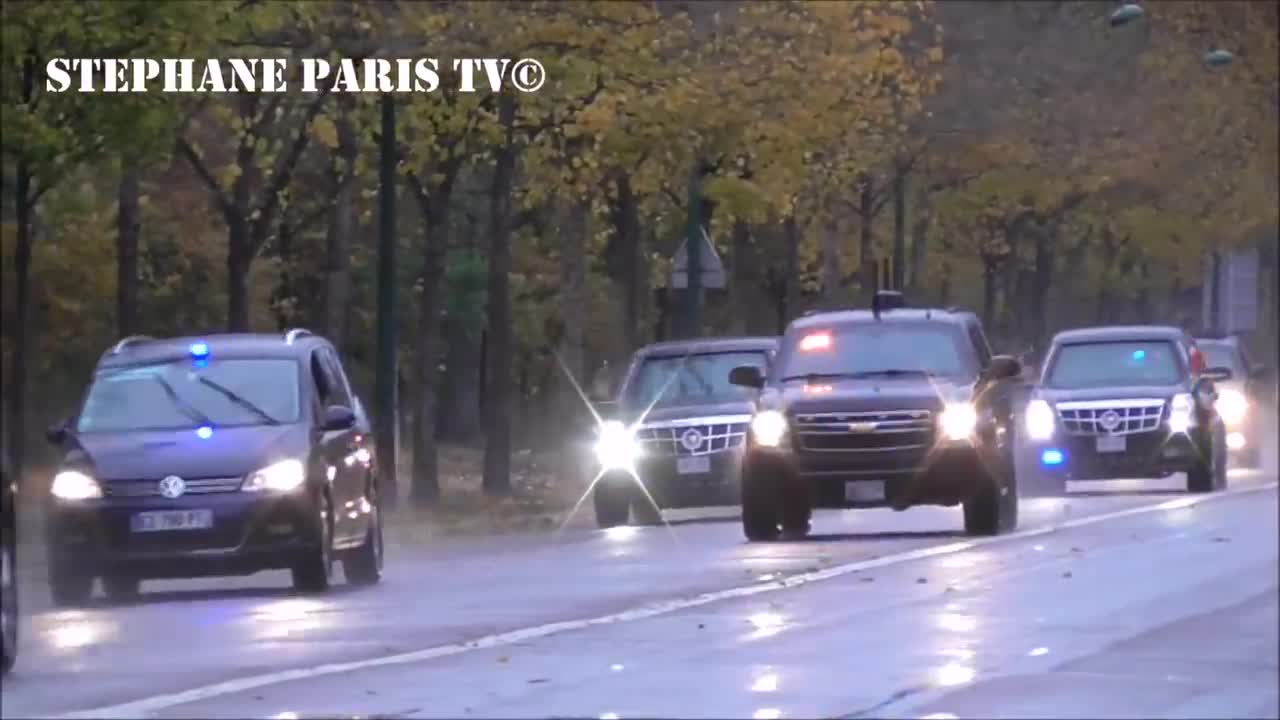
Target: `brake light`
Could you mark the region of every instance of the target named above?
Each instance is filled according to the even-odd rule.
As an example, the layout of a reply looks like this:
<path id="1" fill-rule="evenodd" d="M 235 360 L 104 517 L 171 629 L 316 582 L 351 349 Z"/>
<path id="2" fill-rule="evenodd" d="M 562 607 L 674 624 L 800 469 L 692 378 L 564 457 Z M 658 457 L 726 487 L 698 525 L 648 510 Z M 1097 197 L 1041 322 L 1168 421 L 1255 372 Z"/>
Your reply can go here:
<path id="1" fill-rule="evenodd" d="M 800 343 L 800 350 L 803 352 L 810 352 L 828 350 L 832 344 L 832 339 L 830 333 L 816 333 L 805 336 Z"/>

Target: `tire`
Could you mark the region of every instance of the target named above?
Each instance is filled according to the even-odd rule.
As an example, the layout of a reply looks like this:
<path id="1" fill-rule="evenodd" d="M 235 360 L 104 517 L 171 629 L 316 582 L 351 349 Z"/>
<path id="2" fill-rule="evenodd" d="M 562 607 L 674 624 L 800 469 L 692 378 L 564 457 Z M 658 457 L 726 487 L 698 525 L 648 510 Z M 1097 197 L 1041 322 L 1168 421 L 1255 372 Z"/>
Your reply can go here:
<path id="1" fill-rule="evenodd" d="M 1227 484 L 1226 465 L 1225 433 L 1217 430 L 1206 454 L 1202 447 L 1202 455 L 1207 454 L 1203 460 L 1198 461 L 1194 467 L 1187 472 L 1187 492 L 1198 494 L 1209 493 L 1225 489 Z"/>
<path id="2" fill-rule="evenodd" d="M 105 595 L 110 602 L 122 604 L 136 602 L 140 597 L 140 587 L 141 581 L 138 577 L 122 573 L 108 573 L 102 577 L 102 584 Z"/>
<path id="3" fill-rule="evenodd" d="M 0 551 L 0 674 L 8 675 L 16 662 L 18 647 L 19 625 L 16 558 L 14 548 L 7 539 Z"/>
<path id="4" fill-rule="evenodd" d="M 368 586 L 378 584 L 382 577 L 384 558 L 383 531 L 381 520 L 380 506 L 375 495 L 373 502 L 373 517 L 364 542 L 361 546 L 350 551 L 343 557 L 343 570 L 347 583 L 356 586 Z"/>
<path id="5" fill-rule="evenodd" d="M 969 499 L 963 503 L 963 511 L 965 531 L 968 535 L 979 536 L 997 535 L 1008 532 L 1017 527 L 1017 492 L 1016 481 L 1000 482 L 998 478 L 984 478 L 977 492 Z"/>
<path id="6" fill-rule="evenodd" d="M 744 468 L 742 476 L 742 521 L 744 533 L 748 541 L 755 542 L 771 541 L 777 539 L 780 533 L 780 516 L 778 503 L 781 480 L 780 474 L 763 468 Z"/>
<path id="7" fill-rule="evenodd" d="M 303 592 L 324 592 L 330 587 L 332 576 L 332 518 L 331 503 L 327 494 L 320 495 L 317 533 L 319 537 L 316 547 L 308 550 L 299 558 L 291 569 L 293 586 L 297 590 Z"/>
<path id="8" fill-rule="evenodd" d="M 626 492 L 626 486 L 618 483 L 616 479 L 606 478 L 601 478 L 597 483 L 593 491 L 593 504 L 598 528 L 605 529 L 625 525 L 628 521 L 631 504 Z"/>
<path id="9" fill-rule="evenodd" d="M 87 605 L 92 595 L 94 577 L 82 572 L 52 566 L 49 578 L 52 603 L 58 607 L 71 608 Z"/>
<path id="10" fill-rule="evenodd" d="M 788 483 L 779 487 L 780 498 L 782 535 L 790 539 L 802 539 L 808 536 L 811 529 L 812 509 L 811 502 L 805 487 L 802 483 Z"/>
<path id="11" fill-rule="evenodd" d="M 630 510 L 633 523 L 637 525 L 652 526 L 661 525 L 663 521 L 660 508 L 655 506 L 646 493 L 637 485 L 631 496 Z"/>

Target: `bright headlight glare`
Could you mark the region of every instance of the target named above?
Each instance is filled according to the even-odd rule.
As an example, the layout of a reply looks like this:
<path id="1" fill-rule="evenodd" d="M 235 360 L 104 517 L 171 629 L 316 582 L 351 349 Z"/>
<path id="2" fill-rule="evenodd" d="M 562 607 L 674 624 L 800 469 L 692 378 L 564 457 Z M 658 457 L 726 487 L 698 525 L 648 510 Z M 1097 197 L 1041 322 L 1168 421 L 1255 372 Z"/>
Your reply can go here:
<path id="1" fill-rule="evenodd" d="M 305 468 L 301 461 L 294 459 L 288 459 L 273 464 L 250 474 L 241 486 L 244 491 L 265 491 L 286 492 L 296 489 L 304 483 L 306 475 Z"/>
<path id="2" fill-rule="evenodd" d="M 93 499 L 102 497 L 102 491 L 100 485 L 92 478 L 81 472 L 67 469 L 56 474 L 52 483 L 51 492 L 55 497 L 65 500 L 82 500 Z"/>
<path id="3" fill-rule="evenodd" d="M 941 428 L 949 440 L 962 440 L 971 436 L 977 424 L 977 414 L 975 408 L 970 403 L 959 403 L 949 405 L 945 408 L 940 418 Z"/>
<path id="4" fill-rule="evenodd" d="M 638 445 L 635 440 L 633 431 L 620 421 L 611 420 L 603 423 L 600 428 L 598 437 L 594 447 L 596 458 L 605 469 L 623 469 L 631 467 L 639 453 Z"/>
<path id="5" fill-rule="evenodd" d="M 1225 389 L 1220 392 L 1215 404 L 1218 413 L 1226 425 L 1236 425 L 1244 420 L 1247 410 L 1248 404 L 1244 395 L 1237 390 Z"/>
<path id="6" fill-rule="evenodd" d="M 1055 421 L 1053 410 L 1045 400 L 1035 399 L 1030 402 L 1026 409 L 1026 429 L 1029 437 L 1034 440 L 1046 440 L 1052 437 L 1055 429 Z"/>
<path id="7" fill-rule="evenodd" d="M 756 443 L 765 447 L 778 447 L 786 436 L 787 428 L 786 418 L 780 412 L 773 410 L 765 410 L 755 415 L 751 423 L 751 431 Z"/>
<path id="8" fill-rule="evenodd" d="M 1173 433 L 1185 433 L 1193 423 L 1193 417 L 1194 401 L 1191 395 L 1186 393 L 1179 393 L 1173 397 L 1170 406 L 1169 428 Z"/>

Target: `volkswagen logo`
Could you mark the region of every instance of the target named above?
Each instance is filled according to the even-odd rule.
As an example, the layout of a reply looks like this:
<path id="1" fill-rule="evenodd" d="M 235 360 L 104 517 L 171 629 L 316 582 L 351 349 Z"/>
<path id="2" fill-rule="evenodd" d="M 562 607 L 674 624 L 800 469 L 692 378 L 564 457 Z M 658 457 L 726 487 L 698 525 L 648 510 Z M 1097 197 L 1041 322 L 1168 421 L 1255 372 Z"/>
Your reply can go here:
<path id="1" fill-rule="evenodd" d="M 1113 431 L 1120 425 L 1121 419 L 1118 413 L 1113 410 L 1108 410 L 1101 415 L 1098 421 L 1102 428 L 1109 432 Z"/>
<path id="2" fill-rule="evenodd" d="M 175 499 L 183 495 L 186 489 L 185 482 L 182 478 L 175 475 L 164 477 L 159 483 L 159 492 L 164 498 Z"/>
<path id="3" fill-rule="evenodd" d="M 699 449 L 703 442 L 703 435 L 696 429 L 690 428 L 681 435 L 680 442 L 688 451 L 693 452 Z"/>

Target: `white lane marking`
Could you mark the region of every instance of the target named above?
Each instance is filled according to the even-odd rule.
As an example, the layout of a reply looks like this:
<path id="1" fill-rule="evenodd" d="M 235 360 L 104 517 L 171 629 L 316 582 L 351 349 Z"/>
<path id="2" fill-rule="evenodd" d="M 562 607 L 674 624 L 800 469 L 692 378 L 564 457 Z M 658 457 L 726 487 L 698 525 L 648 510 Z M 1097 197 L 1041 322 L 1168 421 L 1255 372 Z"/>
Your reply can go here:
<path id="1" fill-rule="evenodd" d="M 480 650 L 495 648 L 596 626 L 636 621 L 727 600 L 753 596 L 822 581 L 856 572 L 960 552 L 977 547 L 1041 536 L 1064 530 L 1152 512 L 1190 507 L 1212 500 L 1276 489 L 1280 482 L 1271 482 L 1263 485 L 1226 490 L 1218 493 L 1188 497 L 1060 522 L 1049 526 L 908 551 L 789 576 L 776 581 L 734 588 L 650 604 L 603 616 L 545 624 L 481 637 L 474 640 L 375 658 L 294 669 L 220 682 L 180 692 L 158 695 L 117 705 L 45 717 L 74 719 L 140 717 L 168 708 L 282 683 L 373 668 L 420 662 Z"/>

